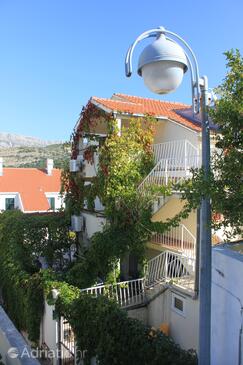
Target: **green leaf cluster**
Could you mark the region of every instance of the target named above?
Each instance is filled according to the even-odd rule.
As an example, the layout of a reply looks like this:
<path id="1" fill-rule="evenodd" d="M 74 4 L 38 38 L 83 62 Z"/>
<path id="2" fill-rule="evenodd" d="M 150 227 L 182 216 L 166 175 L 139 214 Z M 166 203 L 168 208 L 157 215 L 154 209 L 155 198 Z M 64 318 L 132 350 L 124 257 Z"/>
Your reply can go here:
<path id="1" fill-rule="evenodd" d="M 8 313 L 18 329 L 27 331 L 30 340 L 35 341 L 39 340 L 40 323 L 43 311 L 44 293 L 42 273 L 36 259 L 40 256 L 45 257 L 50 268 L 54 268 L 59 271 L 67 266 L 63 256 L 68 251 L 73 240 L 70 236 L 68 228 L 69 224 L 64 215 L 57 214 L 37 215 L 27 215 L 19 211 L 6 211 L 0 215 L 0 283 L 4 305 Z"/>
<path id="2" fill-rule="evenodd" d="M 209 111 L 213 121 L 218 127 L 218 131 L 215 144 L 216 149 L 213 155 L 211 163 L 211 172 L 206 180 L 202 169 L 193 171 L 193 177 L 191 181 L 187 181 L 181 188 L 183 194 L 183 198 L 188 201 L 187 206 L 193 208 L 199 206 L 202 197 L 206 196 L 210 197 L 212 205 L 212 227 L 215 229 L 223 228 L 228 239 L 238 235 L 242 236 L 243 230 L 243 135 L 243 59 L 239 50 L 231 51 L 225 53 L 227 61 L 227 73 L 223 83 L 215 90 L 219 95 L 219 99 L 216 103 L 215 107 Z M 221 220 L 214 220 L 215 214 L 221 214 Z"/>
<path id="3" fill-rule="evenodd" d="M 85 356 L 85 364 L 90 364 L 90 359 L 95 355 L 100 365 L 114 364 L 121 365 L 138 365 L 159 364 L 196 365 L 197 361 L 196 354 L 192 351 L 185 351 L 175 344 L 171 338 L 158 331 L 144 325 L 139 321 L 128 317 L 127 312 L 120 309 L 116 303 L 103 296 L 96 298 L 86 294 L 74 295 L 74 300 L 66 300 L 66 295 L 59 294 L 56 304 L 56 308 L 57 312 L 68 320 L 74 331 L 78 348 Z M 71 298 L 71 293 L 67 296 Z M 68 290 L 72 292 L 72 288 Z"/>

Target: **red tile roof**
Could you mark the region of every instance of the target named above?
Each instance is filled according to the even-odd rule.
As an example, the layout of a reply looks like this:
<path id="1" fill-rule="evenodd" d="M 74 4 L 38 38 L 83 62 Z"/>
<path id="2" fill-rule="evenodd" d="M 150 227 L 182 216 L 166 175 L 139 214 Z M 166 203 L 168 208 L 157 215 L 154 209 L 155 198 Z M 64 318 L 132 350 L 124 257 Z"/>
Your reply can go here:
<path id="1" fill-rule="evenodd" d="M 181 110 L 190 109 L 189 105 L 181 103 L 164 101 L 147 98 L 125 95 L 126 94 L 115 93 L 110 99 L 106 98 L 92 97 L 91 101 L 97 103 L 102 107 L 109 109 L 109 110 L 123 113 L 136 114 L 140 114 L 144 115 L 147 114 L 158 117 L 165 117 L 169 119 L 179 123 L 196 131 L 201 131 L 201 127 L 190 120 L 180 115 L 175 112 Z"/>
<path id="2" fill-rule="evenodd" d="M 0 176 L 0 193 L 19 193 L 21 197 L 22 202 L 24 211 L 28 212 L 41 211 L 47 211 L 50 207 L 47 199 L 44 193 L 59 193 L 61 188 L 61 170 L 57 169 L 52 169 L 52 175 L 48 176 L 45 170 L 41 170 L 36 168 L 3 168 L 3 176 Z"/>

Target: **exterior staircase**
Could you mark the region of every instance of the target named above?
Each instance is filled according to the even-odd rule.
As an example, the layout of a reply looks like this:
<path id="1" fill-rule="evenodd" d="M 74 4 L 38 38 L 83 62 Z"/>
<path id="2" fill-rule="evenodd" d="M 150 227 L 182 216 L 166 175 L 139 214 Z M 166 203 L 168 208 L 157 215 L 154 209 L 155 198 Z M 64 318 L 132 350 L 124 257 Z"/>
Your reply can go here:
<path id="1" fill-rule="evenodd" d="M 152 188 L 163 186 L 168 186 L 172 187 L 172 195 L 169 196 L 158 194 L 154 200 L 153 205 L 153 214 L 157 213 L 161 208 L 165 206 L 170 199 L 178 193 L 174 185 L 186 179 L 191 178 L 192 174 L 191 169 L 200 167 L 201 161 L 198 148 L 195 147 L 192 143 L 187 140 L 178 140 L 153 145 L 153 150 L 155 165 L 139 186 L 138 189 L 142 194 L 146 194 L 146 191 L 151 191 Z M 191 258 L 195 258 L 195 249 L 196 239 L 188 229 L 183 225 L 173 228 L 165 234 L 152 234 L 151 242 L 169 249 L 172 249 Z"/>
<path id="2" fill-rule="evenodd" d="M 119 282 L 115 284 L 99 285 L 84 289 L 81 290 L 81 293 L 91 295 L 97 297 L 100 295 L 104 295 L 118 303 L 121 307 L 126 309 L 146 304 L 149 297 L 150 302 L 153 296 L 153 289 L 159 285 L 163 288 L 170 286 L 180 288 L 192 293 L 194 292 L 195 264 L 195 259 L 191 259 L 178 253 L 167 250 L 152 259 L 148 261 L 145 276 L 142 278 L 128 281 Z"/>
<path id="3" fill-rule="evenodd" d="M 145 276 L 139 279 L 120 282 L 113 284 L 98 285 L 81 290 L 81 293 L 95 296 L 104 295 L 114 300 L 123 308 L 127 308 L 145 304 L 149 293 L 150 298 L 154 288 L 158 285 L 164 287 L 171 285 L 179 287 L 190 292 L 194 292 L 195 260 L 195 247 L 196 239 L 186 227 L 182 224 L 178 227 L 174 227 L 170 231 L 163 234 L 152 234 L 151 241 L 167 249 L 152 259 L 148 261 Z M 142 182 L 138 188 L 142 193 L 146 194 L 146 188 L 163 185 L 167 186 L 178 182 L 182 179 L 191 178 L 191 169 L 200 166 L 199 150 L 187 140 L 177 140 L 153 145 L 154 159 L 156 163 L 154 167 Z M 158 211 L 162 207 L 169 201 L 170 197 L 158 195 L 154 202 L 154 212 Z"/>
<path id="4" fill-rule="evenodd" d="M 182 179 L 187 178 L 191 176 L 191 169 L 196 168 L 200 166 L 200 157 L 198 148 L 194 146 L 187 140 L 179 140 L 177 141 L 172 141 L 153 145 L 153 152 L 155 164 L 154 168 L 150 172 L 141 183 L 138 188 L 140 192 L 145 192 L 146 187 L 157 186 L 173 184 L 178 182 Z"/>
<path id="5" fill-rule="evenodd" d="M 151 237 L 151 243 L 155 245 L 162 246 L 165 248 L 172 250 L 176 250 L 179 253 L 190 258 L 195 259 L 196 255 L 196 237 L 189 231 L 185 225 L 181 224 L 179 226 L 173 227 L 168 231 L 162 234 L 160 233 L 153 233 Z"/>

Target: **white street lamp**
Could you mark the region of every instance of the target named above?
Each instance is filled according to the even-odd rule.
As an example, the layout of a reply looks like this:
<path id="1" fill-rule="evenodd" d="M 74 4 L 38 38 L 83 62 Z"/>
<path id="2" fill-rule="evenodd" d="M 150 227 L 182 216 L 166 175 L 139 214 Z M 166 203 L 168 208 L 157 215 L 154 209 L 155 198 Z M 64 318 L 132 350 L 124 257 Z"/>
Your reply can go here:
<path id="1" fill-rule="evenodd" d="M 154 93 L 163 94 L 175 91 L 175 90 L 182 82 L 184 72 L 188 69 L 186 56 L 182 48 L 176 43 L 166 38 L 164 34 L 160 34 L 155 41 L 146 47 L 140 55 L 138 65 L 138 74 L 143 77 L 145 85 Z"/>
<path id="2" fill-rule="evenodd" d="M 206 76 L 199 78 L 198 64 L 195 56 L 189 45 L 177 34 L 167 30 L 162 27 L 149 30 L 141 34 L 130 47 L 127 52 L 125 64 L 126 72 L 126 76 L 130 77 L 132 73 L 132 58 L 134 49 L 137 44 L 146 38 L 155 37 L 155 41 L 146 47 L 140 55 L 138 65 L 138 74 L 143 77 L 145 85 L 153 92 L 159 94 L 163 94 L 175 91 L 181 83 L 185 72 L 189 69 L 191 76 L 192 100 L 193 113 L 201 114 L 202 126 L 202 166 L 204 169 L 204 179 L 207 180 L 210 172 L 210 134 L 208 116 L 208 82 Z M 200 318 L 199 329 L 199 365 L 210 365 L 211 320 L 211 213 L 210 198 L 204 197 L 201 201 L 200 214 L 199 281 Z"/>

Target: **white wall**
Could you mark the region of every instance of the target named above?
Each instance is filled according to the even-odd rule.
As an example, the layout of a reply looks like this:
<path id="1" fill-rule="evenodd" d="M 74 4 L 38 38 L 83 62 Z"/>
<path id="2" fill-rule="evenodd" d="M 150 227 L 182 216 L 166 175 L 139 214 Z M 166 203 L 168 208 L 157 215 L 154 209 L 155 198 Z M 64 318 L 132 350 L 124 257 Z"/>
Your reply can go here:
<path id="1" fill-rule="evenodd" d="M 221 246 L 222 247 L 213 247 L 212 266 L 212 318 L 211 361 L 212 365 L 239 365 L 239 354 L 241 350 L 242 362 L 243 358 L 243 339 L 241 339 L 241 345 L 239 345 L 240 341 L 240 332 L 243 322 L 241 309 L 243 308 L 243 255 Z"/>
<path id="2" fill-rule="evenodd" d="M 59 192 L 48 192 L 44 194 L 47 196 L 45 197 L 49 198 L 54 197 L 55 199 L 55 210 L 61 209 L 64 205 L 63 199 Z"/>
<path id="3" fill-rule="evenodd" d="M 53 312 L 56 306 L 52 305 L 48 305 L 46 301 L 45 300 L 44 313 L 42 319 L 40 331 L 40 342 L 41 344 L 45 343 L 48 346 L 49 350 L 54 351 L 56 354 L 58 337 L 57 328 L 57 321 L 53 319 Z M 54 364 L 53 365 L 57 362 L 57 359 L 53 359 Z"/>
<path id="4" fill-rule="evenodd" d="M 156 127 L 156 134 L 154 143 L 159 143 L 177 140 L 182 140 L 186 139 L 192 143 L 195 147 L 198 147 L 198 133 L 191 130 L 180 125 L 180 124 L 170 121 L 158 121 L 158 123 Z"/>
<path id="5" fill-rule="evenodd" d="M 136 319 L 140 321 L 145 325 L 147 325 L 148 320 L 147 307 L 143 306 L 145 307 L 142 307 L 134 309 L 128 309 L 127 314 L 128 312 L 128 317 L 131 318 Z"/>
<path id="6" fill-rule="evenodd" d="M 5 199 L 8 198 L 14 198 L 15 200 L 15 208 L 18 209 L 22 210 L 22 205 L 21 200 L 18 193 L 12 192 L 14 193 L 0 193 L 0 211 L 3 210 L 5 210 Z"/>
<path id="7" fill-rule="evenodd" d="M 94 155 L 94 163 L 91 163 L 85 160 L 83 163 L 84 164 L 83 171 L 82 171 L 85 177 L 93 177 L 97 175 L 98 169 L 99 157 L 98 152 L 95 152 Z"/>
<path id="8" fill-rule="evenodd" d="M 184 349 L 193 349 L 198 350 L 199 307 L 199 301 L 192 298 L 181 293 L 175 292 L 179 297 L 183 299 L 185 312 L 184 315 L 177 313 L 172 307 L 172 296 L 173 290 L 167 289 L 164 293 L 160 295 L 155 299 L 148 305 L 148 324 L 158 329 L 162 323 L 167 323 L 169 326 L 169 333 L 176 343 L 180 345 Z"/>
<path id="9" fill-rule="evenodd" d="M 82 212 L 83 217 L 84 216 L 86 223 L 86 232 L 87 238 L 91 238 L 94 233 L 102 231 L 104 226 L 106 222 L 106 219 L 102 217 L 97 216 L 95 213 L 88 213 Z"/>

